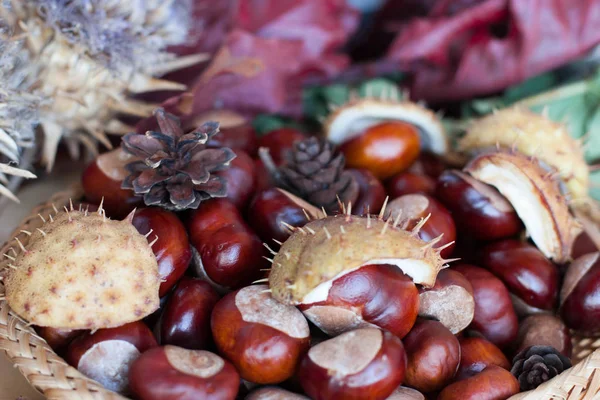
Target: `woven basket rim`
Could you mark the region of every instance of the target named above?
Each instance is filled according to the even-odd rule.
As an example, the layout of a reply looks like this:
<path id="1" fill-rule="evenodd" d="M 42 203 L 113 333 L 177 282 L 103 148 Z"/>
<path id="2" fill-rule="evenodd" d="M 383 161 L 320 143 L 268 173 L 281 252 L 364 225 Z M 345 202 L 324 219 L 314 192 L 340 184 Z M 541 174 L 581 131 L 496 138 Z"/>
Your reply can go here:
<path id="1" fill-rule="evenodd" d="M 128 400 L 126 398 L 105 388 L 99 383 L 83 375 L 54 352 L 44 339 L 37 335 L 29 323 L 14 313 L 3 298 L 5 293 L 4 285 L 0 282 L 0 349 L 4 351 L 9 359 L 32 386 L 41 392 L 50 400 L 100 399 L 105 400 Z M 574 358 L 579 362 L 561 374 L 532 391 L 516 394 L 508 400 L 591 399 L 600 391 L 600 372 L 596 373 L 600 366 L 600 338 L 587 338 L 580 336 L 574 336 Z M 68 204 L 70 200 L 80 200 L 83 196 L 81 185 L 77 184 L 66 190 L 57 193 L 48 200 L 35 207 L 13 232 L 9 241 L 2 246 L 0 254 L 7 252 L 14 237 L 18 237 L 23 241 L 27 241 L 27 236 L 21 230 L 35 229 L 35 225 L 41 225 L 41 218 Z M 7 267 L 8 261 L 3 259 L 0 263 L 0 271 Z"/>

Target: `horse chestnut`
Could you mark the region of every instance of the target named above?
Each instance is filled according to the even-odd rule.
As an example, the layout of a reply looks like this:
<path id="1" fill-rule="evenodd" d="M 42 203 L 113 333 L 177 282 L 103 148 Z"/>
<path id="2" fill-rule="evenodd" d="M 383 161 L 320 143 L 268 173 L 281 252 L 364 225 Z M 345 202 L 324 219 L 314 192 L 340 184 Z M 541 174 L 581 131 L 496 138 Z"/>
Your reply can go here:
<path id="1" fill-rule="evenodd" d="M 487 367 L 479 373 L 466 379 L 451 384 L 442 390 L 436 400 L 504 400 L 520 392 L 519 383 L 512 373 L 503 368 L 492 365 Z"/>
<path id="2" fill-rule="evenodd" d="M 499 348 L 489 341 L 481 337 L 463 337 L 459 339 L 461 352 L 460 361 L 460 365 L 455 377 L 456 380 L 463 380 L 475 375 L 490 365 L 494 365 L 510 371 L 511 364 Z"/>

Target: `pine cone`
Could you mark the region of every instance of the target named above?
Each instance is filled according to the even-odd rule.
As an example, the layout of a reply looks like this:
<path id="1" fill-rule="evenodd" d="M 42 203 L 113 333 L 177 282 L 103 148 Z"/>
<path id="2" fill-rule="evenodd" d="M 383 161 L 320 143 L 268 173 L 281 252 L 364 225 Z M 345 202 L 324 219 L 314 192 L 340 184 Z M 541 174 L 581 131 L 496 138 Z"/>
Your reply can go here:
<path id="1" fill-rule="evenodd" d="M 287 153 L 284 165 L 277 170 L 276 177 L 279 185 L 317 207 L 323 207 L 328 211 L 334 211 L 339 209 L 338 198 L 345 204 L 356 201 L 359 191 L 358 184 L 350 173 L 344 170 L 345 160 L 343 154 L 335 154 L 331 143 L 320 140 L 314 136 L 294 144 L 294 148 Z"/>
<path id="2" fill-rule="evenodd" d="M 519 381 L 521 391 L 525 391 L 534 389 L 543 383 L 553 378 L 572 366 L 571 361 L 552 346 L 531 346 L 521 351 L 514 357 L 511 372 Z"/>
<path id="3" fill-rule="evenodd" d="M 166 112 L 162 108 L 154 112 L 162 133 L 149 131 L 144 135 L 130 133 L 123 137 L 122 146 L 125 151 L 142 159 L 129 164 L 126 167 L 130 175 L 123 181 L 122 188 L 131 189 L 138 195 L 143 195 L 145 204 L 151 206 L 155 205 L 174 211 L 197 208 L 201 201 L 215 197 L 225 197 L 227 192 L 226 181 L 213 173 L 227 168 L 236 155 L 230 148 L 206 148 L 207 141 L 219 132 L 218 123 L 208 122 L 191 132 L 184 134 L 179 119 L 175 116 Z"/>

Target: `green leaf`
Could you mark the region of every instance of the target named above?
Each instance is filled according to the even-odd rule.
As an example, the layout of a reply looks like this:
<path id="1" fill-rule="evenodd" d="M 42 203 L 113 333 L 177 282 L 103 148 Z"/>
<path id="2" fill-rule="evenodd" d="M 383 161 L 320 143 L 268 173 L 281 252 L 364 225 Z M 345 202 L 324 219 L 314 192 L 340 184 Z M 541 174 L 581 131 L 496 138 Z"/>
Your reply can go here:
<path id="1" fill-rule="evenodd" d="M 297 129 L 301 131 L 305 131 L 305 127 L 302 123 L 297 121 L 290 118 L 285 117 L 276 115 L 266 114 L 261 114 L 253 118 L 252 125 L 256 132 L 259 137 L 264 135 L 271 131 L 282 128 L 288 127 Z"/>

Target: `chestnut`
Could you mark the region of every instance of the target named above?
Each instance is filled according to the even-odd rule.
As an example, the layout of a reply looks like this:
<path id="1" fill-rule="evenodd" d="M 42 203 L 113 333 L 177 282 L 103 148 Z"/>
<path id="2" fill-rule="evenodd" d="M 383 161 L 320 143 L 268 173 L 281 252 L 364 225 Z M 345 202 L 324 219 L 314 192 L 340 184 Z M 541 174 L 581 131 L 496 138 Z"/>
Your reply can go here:
<path id="1" fill-rule="evenodd" d="M 453 250 L 456 237 L 456 226 L 448 210 L 440 203 L 431 196 L 416 194 L 410 194 L 399 197 L 393 200 L 388 204 L 387 213 L 393 217 L 401 213 L 401 219 L 405 221 L 406 229 L 413 229 L 422 219 L 430 217 L 420 230 L 418 234 L 421 239 L 427 242 L 437 239 L 434 248 L 443 248 L 441 255 L 448 259 Z"/>
<path id="2" fill-rule="evenodd" d="M 504 400 L 520 392 L 519 383 L 512 373 L 503 368 L 497 366 L 491 365 L 482 370 L 480 373 L 466 379 L 451 384 L 442 390 L 436 400 Z"/>
<path id="3" fill-rule="evenodd" d="M 366 399 L 383 400 L 390 396 L 403 381 L 407 363 L 406 354 L 402 343 L 399 338 L 392 334 L 375 328 L 363 328 L 347 332 L 312 347 L 303 359 L 298 372 L 299 379 L 307 395 L 314 400 L 335 400 L 339 399 L 352 400 Z"/>
<path id="4" fill-rule="evenodd" d="M 69 364 L 75 367 L 83 374 L 97 381 L 110 390 L 122 393 L 127 393 L 128 387 L 128 371 L 132 362 L 139 357 L 141 353 L 158 345 L 149 328 L 143 322 L 137 321 L 114 328 L 101 329 L 93 333 L 87 333 L 78 337 L 70 343 L 66 353 L 66 359 Z"/>
<path id="5" fill-rule="evenodd" d="M 217 303 L 212 312 L 211 327 L 214 340 L 220 354 L 233 363 L 243 379 L 258 384 L 274 384 L 282 382 L 291 377 L 295 372 L 300 359 L 309 348 L 310 334 L 308 323 L 300 311 L 294 307 L 279 303 L 270 296 L 267 285 L 253 285 L 228 294 Z"/>
<path id="6" fill-rule="evenodd" d="M 126 164 L 135 160 L 132 157 L 119 148 L 100 155 L 86 167 L 82 174 L 82 185 L 86 201 L 94 204 L 98 204 L 102 203 L 107 215 L 113 218 L 123 218 L 129 214 L 134 208 L 142 203 L 142 198 L 135 195 L 133 191 L 121 188 L 122 181 L 127 177 L 128 173 L 125 168 Z"/>
<path id="7" fill-rule="evenodd" d="M 223 291 L 240 288 L 261 277 L 261 270 L 269 265 L 263 257 L 267 254 L 260 240 L 244 220 L 240 212 L 235 205 L 226 199 L 219 198 L 203 202 L 202 206 L 192 212 L 188 222 L 188 227 L 193 248 L 193 260 L 196 273 Z"/>
<path id="8" fill-rule="evenodd" d="M 137 210 L 134 215 L 132 223 L 141 234 L 146 235 L 149 242 L 152 243 L 152 249 L 157 259 L 159 272 L 160 276 L 163 281 L 160 286 L 159 296 L 164 297 L 167 293 L 185 273 L 192 257 L 192 254 L 187 233 L 185 227 L 176 214 L 158 207 L 148 207 Z"/>
<path id="9" fill-rule="evenodd" d="M 426 175 L 418 174 L 407 171 L 396 175 L 387 181 L 385 186 L 388 194 L 392 199 L 398 197 L 408 194 L 421 194 L 434 195 L 436 185 L 436 181 L 432 178 Z"/>
<path id="10" fill-rule="evenodd" d="M 178 284 L 166 305 L 160 320 L 159 340 L 162 345 L 168 344 L 189 349 L 206 349 L 211 340 L 210 321 L 212 311 L 220 297 L 210 284 L 202 280 L 190 277 L 184 277 Z"/>
<path id="11" fill-rule="evenodd" d="M 168 345 L 167 346 L 154 348 L 141 355 L 131 366 L 129 373 L 129 378 L 131 390 L 138 398 L 146 400 L 194 400 L 198 399 L 231 400 L 236 398 L 239 388 L 239 376 L 234 367 L 228 362 L 214 353 L 201 350 L 190 350 Z"/>
<path id="12" fill-rule="evenodd" d="M 372 172 L 367 169 L 361 168 L 356 169 L 348 169 L 348 170 L 357 182 L 359 187 L 359 194 L 355 204 L 352 205 L 353 212 L 357 215 L 362 215 L 368 212 L 373 214 L 379 212 L 385 201 L 386 197 L 386 193 L 383 184 L 374 176 Z"/>
<path id="13" fill-rule="evenodd" d="M 422 150 L 417 159 L 411 166 L 408 171 L 420 175 L 425 175 L 430 177 L 435 180 L 447 169 L 446 163 L 442 159 L 440 156 L 432 152 L 426 150 Z"/>
<path id="14" fill-rule="evenodd" d="M 569 330 L 560 318 L 553 315 L 545 314 L 538 315 L 532 315 L 526 318 L 520 323 L 516 349 L 514 352 L 516 354 L 528 347 L 535 345 L 540 345 L 551 346 L 560 352 L 565 356 L 571 358 L 572 348 L 571 335 Z"/>
<path id="15" fill-rule="evenodd" d="M 583 255 L 596 252 L 600 250 L 600 246 L 597 242 L 592 239 L 592 235 L 597 236 L 599 234 L 593 231 L 600 229 L 600 228 L 593 227 L 589 227 L 584 224 L 584 229 L 574 242 L 573 248 L 571 254 L 572 258 L 576 259 Z M 593 235 L 588 234 L 590 233 Z"/>
<path id="16" fill-rule="evenodd" d="M 36 325 L 35 329 L 36 333 L 45 340 L 48 344 L 57 354 L 62 355 L 68 346 L 75 338 L 84 333 L 84 331 L 80 330 L 64 330 L 48 327 L 37 327 Z"/>
<path id="17" fill-rule="evenodd" d="M 274 239 L 281 242 L 285 241 L 291 233 L 283 223 L 293 226 L 303 226 L 308 220 L 301 206 L 295 203 L 287 196 L 277 188 L 270 188 L 257 193 L 251 203 L 248 210 L 247 217 L 248 222 L 264 243 L 272 244 Z"/>
<path id="18" fill-rule="evenodd" d="M 233 149 L 237 155 L 241 150 L 251 157 L 256 156 L 258 146 L 258 142 L 256 132 L 250 123 L 247 122 L 230 126 L 220 126 L 219 134 L 212 137 L 207 143 L 207 147 L 215 148 L 226 147 Z M 198 124 L 194 126 L 199 126 L 202 124 Z"/>
<path id="19" fill-rule="evenodd" d="M 522 228 L 522 224 L 512 205 L 494 188 L 475 179 L 457 170 L 447 170 L 439 176 L 436 188 L 436 196 L 448 209 L 463 232 L 482 240 L 491 240 L 511 237 L 519 233 Z"/>
<path id="20" fill-rule="evenodd" d="M 494 365 L 510 371 L 511 364 L 501 350 L 494 344 L 482 337 L 462 337 L 459 339 L 461 352 L 460 361 L 460 365 L 454 380 L 461 380 L 466 379 L 480 372 L 488 366 Z"/>
<path id="21" fill-rule="evenodd" d="M 518 319 L 512 304 L 508 290 L 501 280 L 485 269 L 473 265 L 461 264 L 453 267 L 453 269 L 461 273 L 472 285 L 475 302 L 475 308 L 474 317 L 469 329 L 479 332 L 490 341 L 499 347 L 503 348 L 513 343 L 517 336 L 518 330 Z"/>
<path id="22" fill-rule="evenodd" d="M 465 329 L 472 321 L 474 316 L 475 304 L 473 293 L 473 289 L 469 281 L 459 272 L 449 268 L 440 271 L 437 276 L 435 284 L 431 289 L 419 288 L 419 316 L 424 317 L 437 319 L 439 321 L 455 335 Z"/>
<path id="23" fill-rule="evenodd" d="M 258 139 L 258 148 L 267 148 L 271 157 L 276 165 L 281 165 L 285 160 L 287 152 L 292 149 L 295 142 L 300 141 L 306 138 L 305 134 L 293 128 L 286 127 L 270 131 Z"/>
<path id="24" fill-rule="evenodd" d="M 528 243 L 512 239 L 507 239 L 484 246 L 481 253 L 481 265 L 502 280 L 510 291 L 528 305 L 532 307 L 544 310 L 551 310 L 555 307 L 558 295 L 559 279 L 559 272 L 556 266 L 544 256 L 538 248 Z"/>
<path id="25" fill-rule="evenodd" d="M 569 328 L 580 331 L 588 332 L 600 329 L 600 252 L 595 252 L 581 256 L 570 264 L 565 275 L 560 295 L 560 314 L 561 318 Z"/>
<path id="26" fill-rule="evenodd" d="M 286 390 L 278 387 L 267 386 L 253 391 L 249 395 L 245 397 L 245 400 L 310 400 L 308 397 L 292 392 Z"/>
<path id="27" fill-rule="evenodd" d="M 310 321 L 328 335 L 332 336 L 361 327 L 378 326 L 402 338 L 410 331 L 416 320 L 419 307 L 419 297 L 418 290 L 412 279 L 395 266 L 384 264 L 380 265 L 367 265 L 334 279 L 330 286 L 325 299 L 318 299 L 314 302 L 300 304 L 299 308 Z"/>
<path id="28" fill-rule="evenodd" d="M 248 154 L 241 150 L 235 150 L 236 157 L 231 162 L 228 169 L 214 173 L 227 181 L 227 193 L 226 198 L 236 205 L 240 210 L 244 210 L 248 204 L 255 190 L 256 182 L 257 179 L 254 160 Z"/>
<path id="29" fill-rule="evenodd" d="M 404 383 L 424 393 L 436 392 L 446 386 L 453 378 L 458 368 L 461 357 L 460 347 L 458 339 L 439 321 L 423 319 L 418 319 L 410 333 L 403 340 L 408 361 Z"/>

